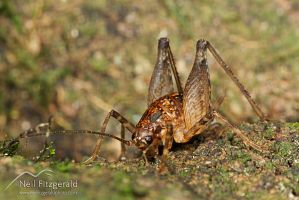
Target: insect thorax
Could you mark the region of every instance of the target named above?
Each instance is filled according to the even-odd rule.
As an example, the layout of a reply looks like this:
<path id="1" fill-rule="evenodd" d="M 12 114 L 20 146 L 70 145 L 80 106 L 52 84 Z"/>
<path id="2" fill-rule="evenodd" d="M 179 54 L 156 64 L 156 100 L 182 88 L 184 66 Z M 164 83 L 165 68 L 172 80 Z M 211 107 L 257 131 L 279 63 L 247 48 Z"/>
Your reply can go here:
<path id="1" fill-rule="evenodd" d="M 184 124 L 182 103 L 183 99 L 182 96 L 177 93 L 172 93 L 174 94 L 167 95 L 160 98 L 154 101 L 145 112 L 139 122 L 137 123 L 136 128 L 139 129 L 148 130 L 146 131 L 151 132 L 154 134 L 158 134 L 155 136 L 159 137 L 160 132 L 161 132 L 166 129 L 167 124 L 172 124 L 174 130 L 179 129 L 181 129 Z M 138 138 L 138 135 L 134 136 Z"/>

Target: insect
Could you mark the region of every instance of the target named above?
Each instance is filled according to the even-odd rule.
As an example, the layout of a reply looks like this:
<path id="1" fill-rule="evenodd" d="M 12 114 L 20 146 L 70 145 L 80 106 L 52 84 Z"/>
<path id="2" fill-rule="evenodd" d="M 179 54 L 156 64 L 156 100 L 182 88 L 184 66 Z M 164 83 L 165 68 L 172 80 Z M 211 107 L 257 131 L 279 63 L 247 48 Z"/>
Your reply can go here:
<path id="1" fill-rule="evenodd" d="M 165 160 L 174 142 L 179 143 L 185 143 L 195 136 L 204 132 L 214 120 L 218 120 L 231 129 L 237 136 L 241 138 L 245 145 L 249 146 L 258 151 L 263 152 L 268 152 L 265 148 L 259 146 L 252 141 L 239 129 L 217 111 L 217 106 L 211 104 L 211 89 L 208 64 L 207 59 L 207 51 L 209 50 L 219 64 L 238 87 L 243 95 L 244 95 L 261 121 L 267 120 L 265 115 L 251 97 L 249 93 L 234 74 L 231 69 L 221 58 L 214 47 L 207 41 L 202 39 L 197 41 L 195 60 L 191 71 L 183 89 L 175 64 L 168 38 L 160 38 L 158 44 L 158 54 L 156 64 L 151 77 L 148 92 L 148 107 L 136 126 L 131 123 L 124 117 L 115 110 L 111 110 L 105 118 L 100 131 L 80 130 L 51 130 L 51 117 L 47 123 L 43 123 L 22 133 L 16 138 L 8 143 L 7 149 L 13 149 L 19 139 L 33 136 L 55 134 L 79 133 L 95 134 L 99 136 L 92 154 L 90 158 L 84 162 L 89 163 L 96 159 L 100 149 L 103 137 L 109 137 L 121 141 L 121 157 L 124 157 L 126 148 L 125 145 L 131 146 L 135 146 L 140 149 L 143 153 L 146 163 L 148 163 L 148 159 L 159 155 L 159 147 L 163 146 L 162 159 Z M 111 117 L 119 121 L 121 125 L 121 138 L 106 133 L 106 128 Z M 132 140 L 125 140 L 125 129 L 132 133 Z M 174 83 L 176 86 L 176 92 L 174 88 Z"/>
<path id="2" fill-rule="evenodd" d="M 94 161 L 98 155 L 103 138 L 103 136 L 108 136 L 105 132 L 109 120 L 113 117 L 121 123 L 121 138 L 114 136 L 113 137 L 121 141 L 121 155 L 124 156 L 125 150 L 125 145 L 135 146 L 142 151 L 145 159 L 150 155 L 157 155 L 159 146 L 163 145 L 163 151 L 162 156 L 166 158 L 172 146 L 173 142 L 180 143 L 185 143 L 195 136 L 200 134 L 207 129 L 214 120 L 218 120 L 231 129 L 238 136 L 243 140 L 244 144 L 253 148 L 261 152 L 267 151 L 253 142 L 239 129 L 218 112 L 211 102 L 211 88 L 207 58 L 207 51 L 209 50 L 219 64 L 238 87 L 242 93 L 247 99 L 253 109 L 262 122 L 265 120 L 265 115 L 251 97 L 249 93 L 234 74 L 231 69 L 221 58 L 214 47 L 207 41 L 202 39 L 197 41 L 196 48 L 196 53 L 194 63 L 184 88 L 183 88 L 178 74 L 170 47 L 168 38 L 160 38 L 158 44 L 158 54 L 156 64 L 151 77 L 148 92 L 148 107 L 136 126 L 131 123 L 124 117 L 115 110 L 111 110 L 106 117 L 100 130 L 101 133 L 91 156 L 86 162 L 87 163 Z M 132 133 L 132 141 L 125 140 L 125 129 Z M 177 91 L 175 91 L 174 85 L 175 83 Z"/>

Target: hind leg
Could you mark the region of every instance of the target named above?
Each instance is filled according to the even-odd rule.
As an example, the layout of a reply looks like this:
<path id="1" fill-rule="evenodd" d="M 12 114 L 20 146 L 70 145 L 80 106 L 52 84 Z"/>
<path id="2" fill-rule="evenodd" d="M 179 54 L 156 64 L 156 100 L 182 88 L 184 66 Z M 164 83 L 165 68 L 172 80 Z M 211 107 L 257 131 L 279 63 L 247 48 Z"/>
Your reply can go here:
<path id="1" fill-rule="evenodd" d="M 219 64 L 224 70 L 227 74 L 232 80 L 235 84 L 240 90 L 250 104 L 256 114 L 260 119 L 261 121 L 265 121 L 266 120 L 266 116 L 264 113 L 253 99 L 248 91 L 235 75 L 232 71 L 231 67 L 230 67 L 225 63 L 216 50 L 211 44 L 210 42 L 206 41 L 205 41 L 207 47 L 214 57 Z"/>
<path id="2" fill-rule="evenodd" d="M 246 134 L 230 122 L 223 116 L 218 112 L 217 111 L 213 111 L 213 116 L 214 114 L 215 118 L 219 120 L 225 124 L 225 126 L 229 127 L 238 137 L 242 139 L 243 143 L 247 146 L 249 146 L 258 151 L 263 153 L 267 153 L 269 151 L 264 148 L 263 148 L 256 144 L 245 135 Z"/>

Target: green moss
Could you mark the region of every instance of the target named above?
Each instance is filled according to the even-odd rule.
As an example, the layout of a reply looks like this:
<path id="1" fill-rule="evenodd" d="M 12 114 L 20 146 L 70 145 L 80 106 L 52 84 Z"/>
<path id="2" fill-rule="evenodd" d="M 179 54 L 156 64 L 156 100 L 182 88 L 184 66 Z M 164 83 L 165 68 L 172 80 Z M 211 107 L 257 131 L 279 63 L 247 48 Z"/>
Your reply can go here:
<path id="1" fill-rule="evenodd" d="M 133 191 L 133 187 L 131 179 L 132 177 L 128 175 L 128 174 L 124 172 L 118 171 L 119 172 L 115 172 L 113 176 L 113 187 L 115 192 L 111 197 L 111 199 L 123 199 L 127 200 L 134 199 Z"/>
<path id="2" fill-rule="evenodd" d="M 278 193 L 273 194 L 269 194 L 269 192 L 263 191 L 257 191 L 253 192 L 250 192 L 246 193 L 245 199 L 249 200 L 253 200 L 257 199 L 262 200 L 284 200 L 285 198 L 282 194 Z"/>
<path id="3" fill-rule="evenodd" d="M 293 194 L 293 195 L 298 196 L 299 196 L 299 185 L 296 183 L 287 183 L 286 185 L 289 189 L 290 187 L 290 189 Z"/>
<path id="4" fill-rule="evenodd" d="M 228 171 L 225 169 L 221 167 L 221 168 L 217 170 L 219 174 L 212 178 L 212 183 L 211 185 L 213 189 L 213 195 L 212 193 L 213 199 L 230 199 L 234 198 L 235 194 L 235 192 L 237 189 L 238 188 L 236 184 L 230 176 Z"/>
<path id="5" fill-rule="evenodd" d="M 72 171 L 74 167 L 74 164 L 70 162 L 64 161 L 63 162 L 55 161 L 56 162 L 52 162 L 50 165 L 52 168 L 61 172 L 66 173 Z"/>
<path id="6" fill-rule="evenodd" d="M 229 171 L 225 168 L 223 167 L 221 167 L 217 169 L 217 176 L 216 174 L 213 178 L 212 176 L 212 182 L 215 188 L 214 190 L 216 193 L 216 197 L 218 192 L 219 192 L 219 194 L 223 193 L 223 195 L 228 194 L 226 195 L 231 196 L 237 188 L 237 186 L 233 181 L 230 176 L 230 175 Z"/>
<path id="7" fill-rule="evenodd" d="M 293 123 L 286 123 L 286 126 L 291 129 L 296 131 L 299 132 L 299 122 L 295 122 Z"/>
<path id="8" fill-rule="evenodd" d="M 281 142 L 277 142 L 273 145 L 273 149 L 275 153 L 276 156 L 283 158 L 287 158 L 293 155 L 294 147 L 294 146 L 291 142 L 283 141 Z"/>
<path id="9" fill-rule="evenodd" d="M 190 174 L 188 170 L 182 170 L 181 172 L 180 170 L 179 176 L 184 177 L 186 177 Z"/>
<path id="10" fill-rule="evenodd" d="M 20 163 L 31 162 L 25 159 L 23 158 L 25 157 L 18 155 L 16 155 L 12 157 L 12 159 L 13 163 L 18 164 L 16 163 Z"/>
<path id="11" fill-rule="evenodd" d="M 92 68 L 93 69 L 97 72 L 103 72 L 107 71 L 108 63 L 108 61 L 104 58 L 92 58 L 89 60 L 89 64 Z"/>
<path id="12" fill-rule="evenodd" d="M 265 168 L 266 169 L 267 169 L 271 171 L 275 169 L 275 166 L 272 162 L 268 161 L 267 163 L 266 161 Z"/>
<path id="13" fill-rule="evenodd" d="M 17 140 L 5 141 L 0 141 L 0 155 L 7 156 L 12 156 L 16 154 L 20 143 L 20 141 L 16 139 Z"/>
<path id="14" fill-rule="evenodd" d="M 274 128 L 271 126 L 267 128 L 263 133 L 264 138 L 269 139 L 273 139 L 274 138 L 276 133 L 275 132 Z"/>
<path id="15" fill-rule="evenodd" d="M 236 155 L 236 159 L 240 161 L 244 164 L 248 163 L 247 162 L 252 160 L 251 156 L 245 152 L 241 151 L 238 151 Z"/>

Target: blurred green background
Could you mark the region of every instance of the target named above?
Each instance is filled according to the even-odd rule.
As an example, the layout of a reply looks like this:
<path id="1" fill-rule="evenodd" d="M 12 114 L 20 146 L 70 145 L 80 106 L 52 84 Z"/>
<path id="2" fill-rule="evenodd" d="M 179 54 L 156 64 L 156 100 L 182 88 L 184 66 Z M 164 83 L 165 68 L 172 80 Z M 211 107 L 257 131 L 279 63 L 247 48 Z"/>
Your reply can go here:
<path id="1" fill-rule="evenodd" d="M 250 92 L 265 113 L 272 119 L 286 121 L 299 121 L 299 25 L 299 2 L 295 0 L 282 0 L 268 1 L 264 0 L 244 1 L 229 0 L 177 1 L 166 0 L 160 1 L 147 1 L 69 0 L 0 0 L 0 122 L 1 138 L 6 134 L 15 136 L 20 132 L 47 120 L 50 115 L 55 116 L 55 123 L 65 128 L 98 130 L 105 116 L 113 107 L 135 124 L 146 109 L 147 89 L 157 52 L 157 41 L 159 37 L 165 36 L 169 37 L 176 62 L 182 81 L 185 82 L 193 63 L 196 41 L 201 38 L 207 39 L 216 47 L 220 54 Z M 252 122 L 257 120 L 257 118 L 244 98 L 210 55 L 209 60 L 212 85 L 213 100 L 223 96 L 226 90 L 226 97 L 221 110 L 228 118 L 237 123 L 244 121 Z M 66 136 L 57 139 L 58 155 L 62 157 L 66 156 L 78 160 L 90 152 L 94 144 L 95 137 L 74 137 Z M 104 149 L 108 149 L 106 156 L 117 156 L 120 147 L 113 142 L 107 142 Z M 118 133 L 119 125 L 113 120 L 108 131 Z M 30 149 L 34 142 L 26 141 L 26 149 Z"/>

